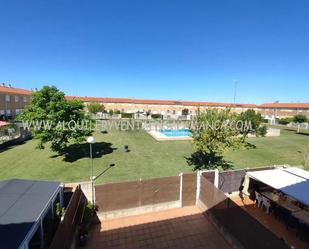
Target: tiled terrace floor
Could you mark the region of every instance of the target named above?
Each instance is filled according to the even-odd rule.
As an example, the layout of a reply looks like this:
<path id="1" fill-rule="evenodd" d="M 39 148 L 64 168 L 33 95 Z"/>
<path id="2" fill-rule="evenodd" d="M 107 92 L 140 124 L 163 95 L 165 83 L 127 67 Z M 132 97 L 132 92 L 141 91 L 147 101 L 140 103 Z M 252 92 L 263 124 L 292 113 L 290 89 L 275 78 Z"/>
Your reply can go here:
<path id="1" fill-rule="evenodd" d="M 204 248 L 211 249 L 231 249 L 229 245 L 205 216 L 201 212 L 197 207 L 186 207 L 184 208 L 174 209 L 147 214 L 103 221 L 91 231 L 89 239 L 86 248 L 91 249 L 108 248 L 113 249 L 117 248 L 126 249 L 137 249 L 141 248 L 154 249 L 173 248 L 182 249 L 200 249 Z"/>
<path id="2" fill-rule="evenodd" d="M 289 245 L 293 246 L 297 249 L 308 249 L 309 247 L 309 246 L 306 242 L 302 241 L 296 236 L 296 232 L 292 230 L 287 230 L 283 222 L 276 219 L 273 216 L 269 215 L 263 210 L 254 206 L 254 202 L 251 199 L 247 198 L 244 199 L 244 203 L 239 197 L 232 198 L 234 202 L 235 202 L 245 210 L 253 217 L 256 219 L 267 228 L 271 231 L 278 237 L 284 239 Z"/>

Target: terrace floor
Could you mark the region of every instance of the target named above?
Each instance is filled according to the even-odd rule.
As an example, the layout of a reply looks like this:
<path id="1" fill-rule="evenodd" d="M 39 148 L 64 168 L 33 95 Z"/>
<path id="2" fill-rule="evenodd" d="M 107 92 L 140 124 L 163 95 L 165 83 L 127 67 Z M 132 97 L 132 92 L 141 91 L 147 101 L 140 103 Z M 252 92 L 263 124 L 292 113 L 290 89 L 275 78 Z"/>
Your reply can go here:
<path id="1" fill-rule="evenodd" d="M 230 246 L 207 218 L 201 212 L 197 207 L 185 207 L 183 208 L 173 209 L 146 214 L 108 220 L 102 221 L 102 223 L 93 228 L 89 236 L 89 240 L 85 249 L 113 248 L 130 249 L 137 249 L 141 248 L 154 249 L 172 248 L 197 249 L 207 248 L 208 249 L 231 249 Z"/>
<path id="2" fill-rule="evenodd" d="M 290 245 L 295 247 L 297 249 L 308 249 L 309 245 L 305 242 L 299 239 L 296 235 L 296 231 L 292 230 L 287 230 L 284 223 L 283 222 L 278 220 L 272 216 L 267 214 L 265 211 L 260 208 L 255 207 L 253 201 L 247 197 L 246 197 L 243 202 L 238 196 L 231 199 L 236 203 L 262 224 L 269 230 L 273 232 L 277 237 L 281 238 L 285 241 Z"/>

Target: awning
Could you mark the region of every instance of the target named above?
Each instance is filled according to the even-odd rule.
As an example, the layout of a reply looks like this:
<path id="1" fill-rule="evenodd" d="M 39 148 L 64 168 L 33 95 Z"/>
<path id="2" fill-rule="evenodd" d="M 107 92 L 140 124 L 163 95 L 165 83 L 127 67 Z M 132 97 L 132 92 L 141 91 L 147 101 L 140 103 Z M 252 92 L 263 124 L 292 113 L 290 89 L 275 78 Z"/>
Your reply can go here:
<path id="1" fill-rule="evenodd" d="M 284 170 L 291 173 L 304 178 L 308 180 L 309 178 L 309 171 L 304 170 L 300 168 L 292 167 L 288 167 L 290 168 L 285 168 Z"/>
<path id="2" fill-rule="evenodd" d="M 299 175 L 304 175 L 308 171 L 302 172 L 297 169 L 293 168 L 285 168 L 279 169 L 280 168 L 276 169 L 247 172 L 247 174 L 249 177 L 261 182 L 275 189 L 279 190 L 297 200 L 306 205 L 309 205 L 309 182 L 308 178 Z"/>

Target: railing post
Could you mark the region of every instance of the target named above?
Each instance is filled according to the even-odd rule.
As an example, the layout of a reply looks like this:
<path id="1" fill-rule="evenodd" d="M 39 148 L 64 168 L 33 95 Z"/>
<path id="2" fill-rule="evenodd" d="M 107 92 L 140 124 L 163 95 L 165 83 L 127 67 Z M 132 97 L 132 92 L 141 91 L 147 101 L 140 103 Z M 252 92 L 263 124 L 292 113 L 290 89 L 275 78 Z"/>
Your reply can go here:
<path id="1" fill-rule="evenodd" d="M 96 191 L 95 186 L 95 182 L 93 179 L 92 183 L 92 187 L 93 189 L 92 193 L 93 197 L 92 195 L 93 203 L 93 205 L 95 209 L 96 203 Z"/>
<path id="2" fill-rule="evenodd" d="M 183 207 L 182 200 L 182 196 L 183 192 L 182 194 L 183 190 L 183 173 L 181 173 L 179 174 L 180 178 L 180 187 L 179 198 L 181 205 L 181 207 Z"/>
<path id="3" fill-rule="evenodd" d="M 216 188 L 219 188 L 219 170 L 217 169 L 215 169 L 214 185 Z"/>
<path id="4" fill-rule="evenodd" d="M 198 169 L 197 174 L 197 181 L 196 196 L 196 204 L 197 206 L 198 202 L 200 194 L 200 183 L 201 177 L 201 173 Z"/>
<path id="5" fill-rule="evenodd" d="M 61 207 L 64 207 L 64 184 L 62 183 L 61 182 L 60 187 L 61 189 L 59 193 L 60 197 L 60 203 Z"/>

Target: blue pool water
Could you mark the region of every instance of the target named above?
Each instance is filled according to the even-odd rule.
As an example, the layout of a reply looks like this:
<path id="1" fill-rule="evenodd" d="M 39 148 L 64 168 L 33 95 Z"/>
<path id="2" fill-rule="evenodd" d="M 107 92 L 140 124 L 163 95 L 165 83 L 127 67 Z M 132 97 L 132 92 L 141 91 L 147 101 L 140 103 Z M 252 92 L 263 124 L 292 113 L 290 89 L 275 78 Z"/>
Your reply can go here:
<path id="1" fill-rule="evenodd" d="M 159 131 L 166 136 L 171 137 L 187 137 L 191 135 L 190 131 L 188 130 L 190 129 L 172 129 L 174 130 L 168 129 L 163 129 L 159 130 Z"/>

